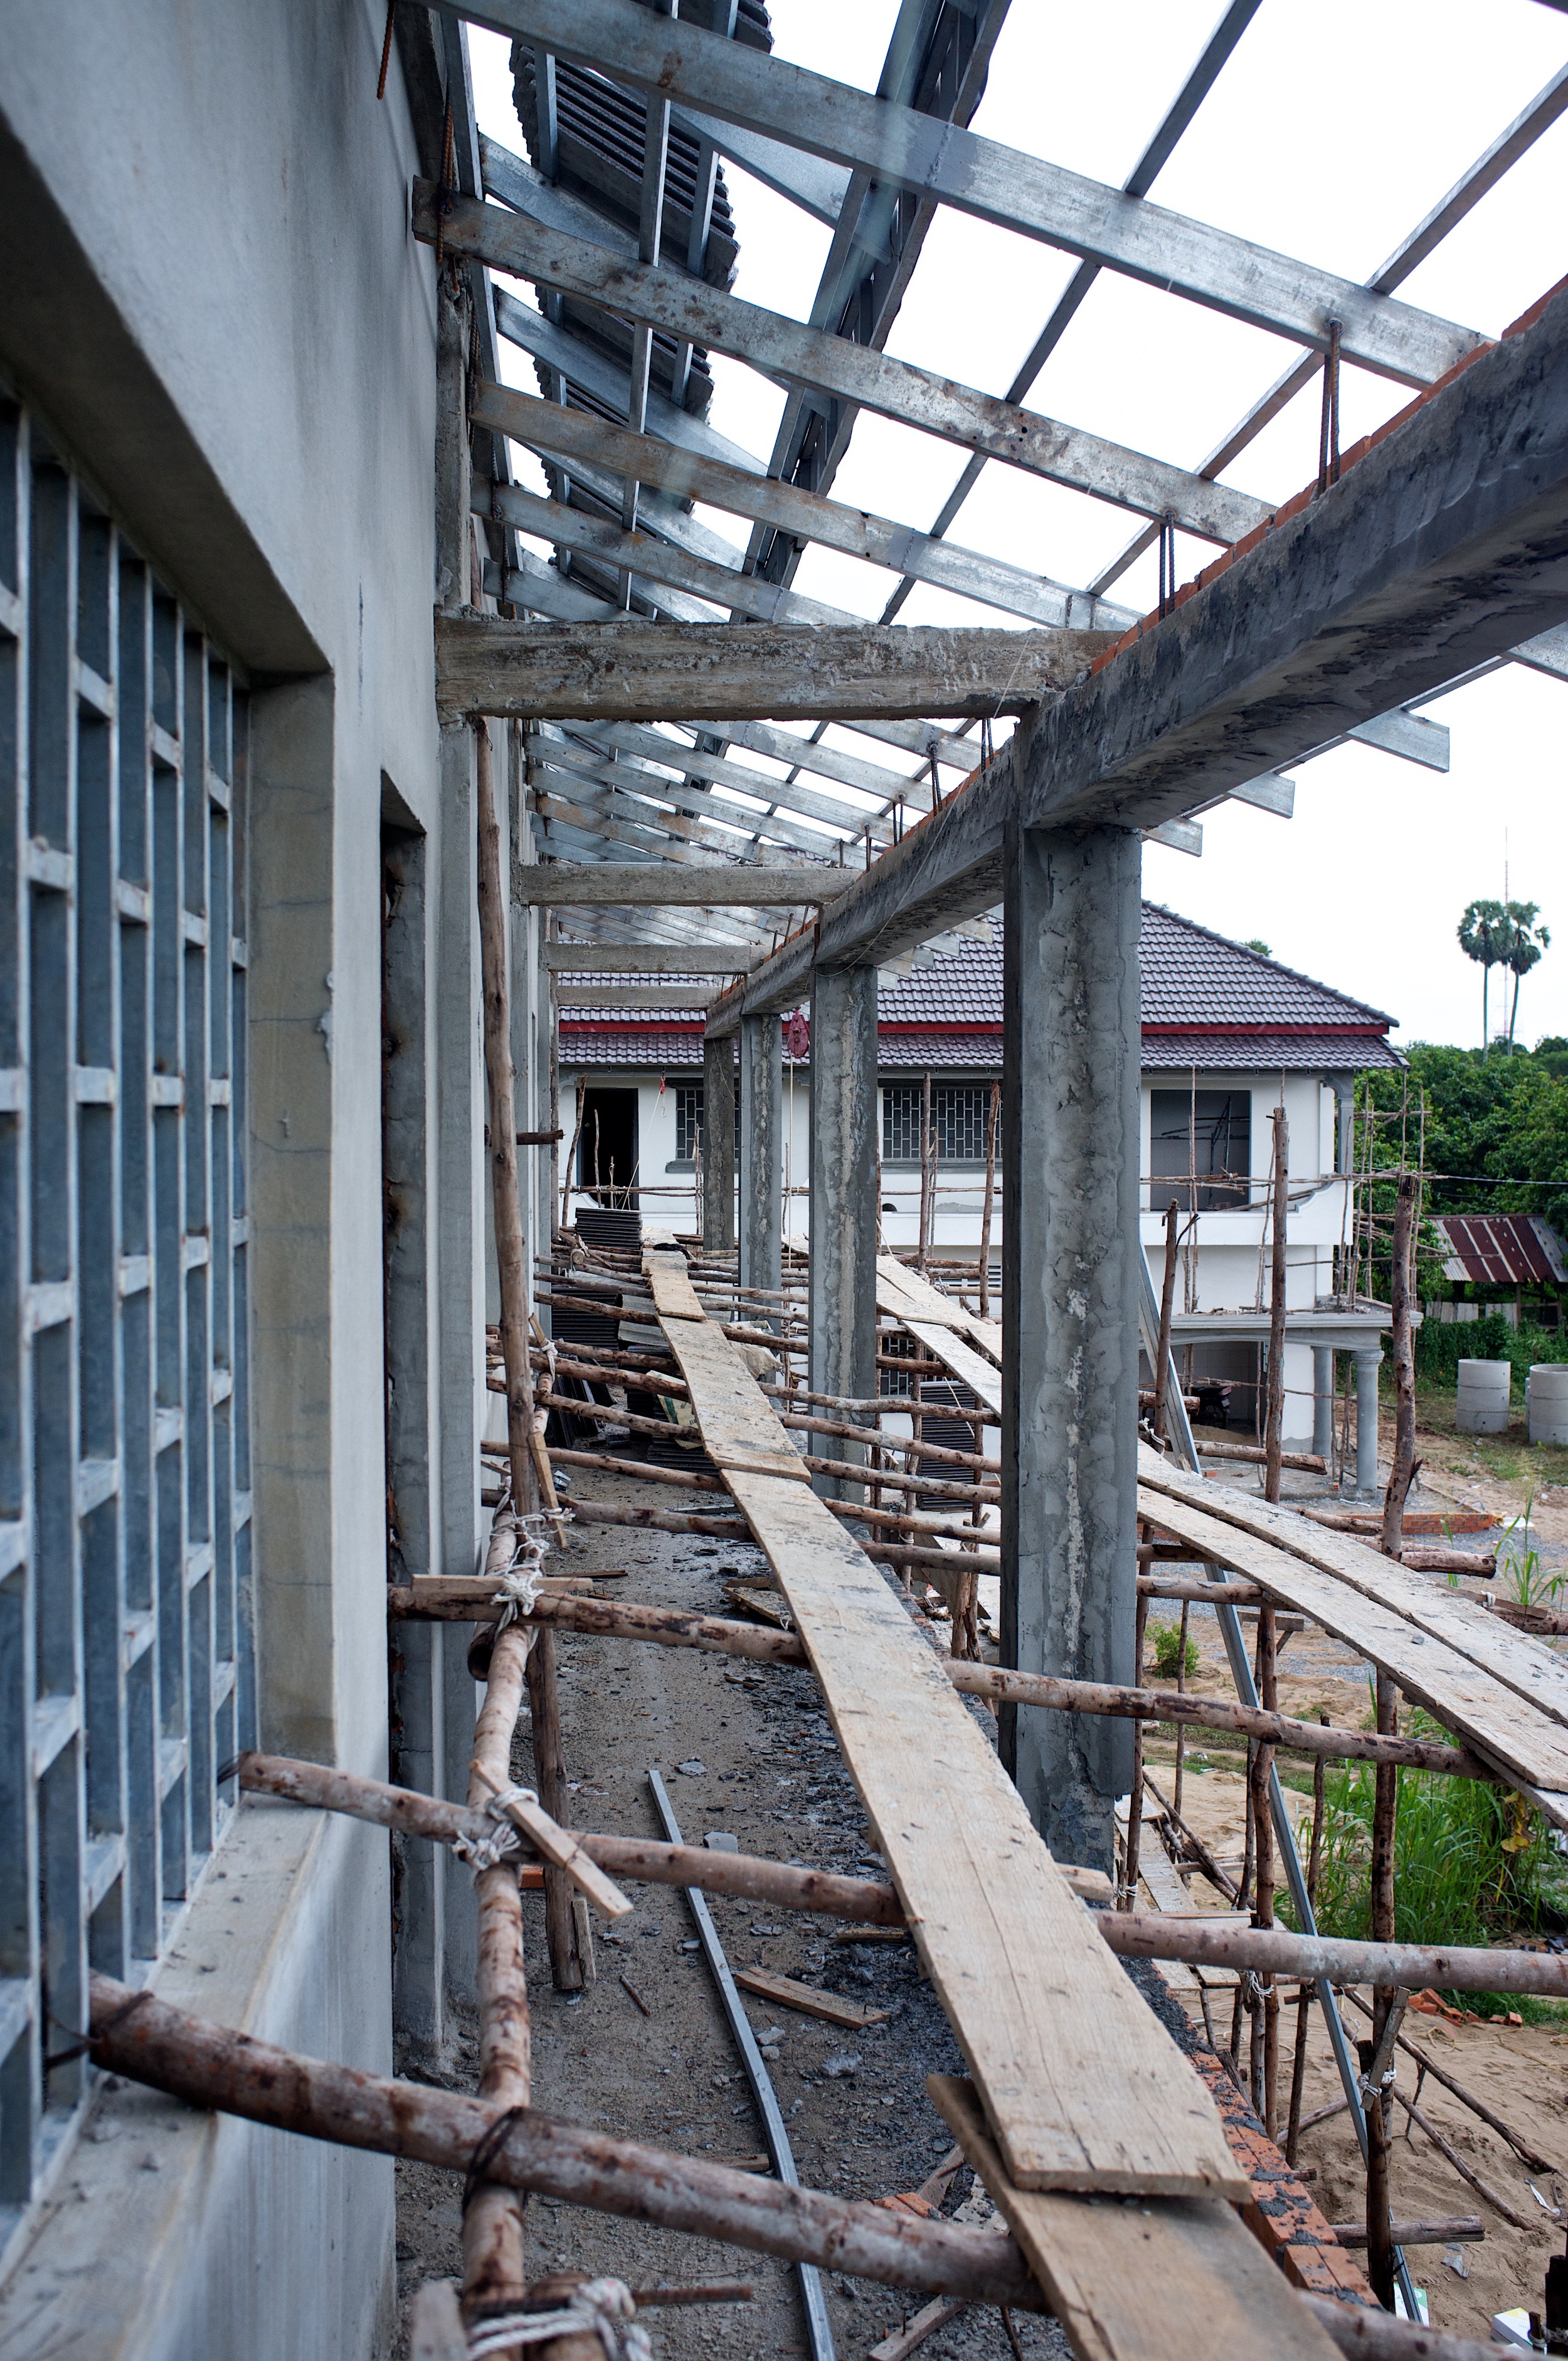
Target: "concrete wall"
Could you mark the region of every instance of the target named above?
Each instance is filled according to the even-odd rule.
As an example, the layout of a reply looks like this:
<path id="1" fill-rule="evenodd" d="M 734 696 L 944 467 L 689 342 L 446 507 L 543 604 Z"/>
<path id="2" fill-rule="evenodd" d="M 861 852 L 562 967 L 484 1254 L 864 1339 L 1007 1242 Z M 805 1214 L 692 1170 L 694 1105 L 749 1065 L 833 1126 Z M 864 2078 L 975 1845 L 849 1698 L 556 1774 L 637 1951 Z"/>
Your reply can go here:
<path id="1" fill-rule="evenodd" d="M 257 0 L 242 10 L 145 0 L 65 0 L 10 16 L 0 55 L 0 365 L 247 680 L 253 695 L 250 939 L 258 1641 L 262 1742 L 378 1773 L 387 1755 L 380 1165 L 380 820 L 384 792 L 427 835 L 426 906 L 441 919 L 429 1020 L 446 1054 L 433 1235 L 445 1238 L 441 1319 L 462 1343 L 436 1369 L 432 1570 L 472 1565 L 477 1499 L 470 1438 L 480 1411 L 474 1305 L 477 1016 L 469 983 L 473 901 L 465 817 L 444 842 L 432 657 L 434 292 L 431 259 L 407 236 L 407 187 L 419 164 L 398 65 L 377 104 L 382 0 Z M 242 2361 L 350 2361 L 386 2345 L 392 2274 L 391 2167 L 135 2101 L 135 2173 L 126 2145 L 82 2147 L 62 2165 L 90 2196 L 110 2174 L 115 2202 L 49 2210 L 0 2302 L 6 2350 Z M 386 1841 L 246 1806 L 194 1899 L 159 1985 L 280 2041 L 384 2070 L 392 2056 Z M 210 1942 L 223 1971 L 198 1978 L 191 1961 Z"/>

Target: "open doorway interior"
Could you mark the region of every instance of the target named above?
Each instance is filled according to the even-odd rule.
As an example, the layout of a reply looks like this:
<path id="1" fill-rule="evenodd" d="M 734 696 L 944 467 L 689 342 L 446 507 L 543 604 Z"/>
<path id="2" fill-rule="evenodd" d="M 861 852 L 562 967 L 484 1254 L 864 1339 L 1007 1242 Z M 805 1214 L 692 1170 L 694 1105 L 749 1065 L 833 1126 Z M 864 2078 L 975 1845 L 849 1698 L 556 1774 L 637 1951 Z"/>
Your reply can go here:
<path id="1" fill-rule="evenodd" d="M 638 1094 L 634 1088 L 590 1088 L 585 1093 L 576 1180 L 578 1189 L 592 1195 L 600 1207 L 631 1207 L 638 1202 L 634 1184 L 638 1175 Z"/>

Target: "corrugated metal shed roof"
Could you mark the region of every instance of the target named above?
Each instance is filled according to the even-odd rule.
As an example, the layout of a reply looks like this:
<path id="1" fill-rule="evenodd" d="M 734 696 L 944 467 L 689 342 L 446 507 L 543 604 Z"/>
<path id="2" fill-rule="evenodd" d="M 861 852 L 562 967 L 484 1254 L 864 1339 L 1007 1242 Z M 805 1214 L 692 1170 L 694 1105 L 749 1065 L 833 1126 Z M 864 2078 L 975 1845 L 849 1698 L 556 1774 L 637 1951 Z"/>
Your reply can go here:
<path id="1" fill-rule="evenodd" d="M 1449 1279 L 1490 1285 L 1568 1284 L 1563 1243 L 1542 1217 L 1527 1215 L 1453 1216 L 1434 1217 L 1433 1226 L 1451 1251 L 1442 1268 Z"/>

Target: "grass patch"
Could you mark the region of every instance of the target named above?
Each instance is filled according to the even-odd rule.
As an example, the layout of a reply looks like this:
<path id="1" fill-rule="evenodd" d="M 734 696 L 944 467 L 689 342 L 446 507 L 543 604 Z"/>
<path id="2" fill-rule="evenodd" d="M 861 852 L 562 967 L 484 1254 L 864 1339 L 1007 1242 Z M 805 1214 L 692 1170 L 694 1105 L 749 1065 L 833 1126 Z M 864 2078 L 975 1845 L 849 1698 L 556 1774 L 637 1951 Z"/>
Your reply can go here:
<path id="1" fill-rule="evenodd" d="M 1568 1867 L 1541 1814 L 1513 1792 L 1485 1782 L 1400 1769 L 1395 1851 L 1396 1940 L 1415 1945 L 1481 1947 L 1560 1928 L 1568 1918 Z M 1371 1939 L 1370 1872 L 1376 1773 L 1371 1764 L 1345 1763 L 1327 1770 L 1322 1848 L 1316 1910 L 1321 1931 L 1345 1939 Z M 1516 2008 L 1530 2022 L 1559 2022 L 1565 2005 L 1528 1995 L 1450 1994 L 1455 2004 L 1486 2016 Z M 1419 1710 L 1411 1717 L 1408 1734 L 1453 1743 L 1448 1732 Z M 1299 1819 L 1298 1840 L 1304 1860 L 1310 1841 L 1310 1812 Z M 1295 1924 L 1287 1895 L 1277 1904 L 1282 1922 Z"/>
<path id="2" fill-rule="evenodd" d="M 1153 1651 L 1157 1674 L 1164 1680 L 1176 1680 L 1182 1657 L 1180 1626 L 1176 1623 L 1160 1623 L 1153 1626 Z M 1196 1642 L 1190 1635 L 1186 1643 L 1184 1677 L 1189 1680 L 1195 1676 L 1200 1667 L 1200 1652 Z"/>

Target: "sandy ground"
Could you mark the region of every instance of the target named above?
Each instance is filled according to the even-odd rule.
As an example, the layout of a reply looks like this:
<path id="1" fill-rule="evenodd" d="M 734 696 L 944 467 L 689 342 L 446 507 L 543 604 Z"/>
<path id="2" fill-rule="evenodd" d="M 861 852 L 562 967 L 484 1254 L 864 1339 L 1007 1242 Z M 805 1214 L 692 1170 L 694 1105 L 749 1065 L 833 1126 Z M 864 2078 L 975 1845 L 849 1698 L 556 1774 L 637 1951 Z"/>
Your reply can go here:
<path id="1" fill-rule="evenodd" d="M 1432 2059 L 1504 2120 L 1551 2169 L 1531 2170 L 1502 2138 L 1430 2077 L 1416 2103 L 1469 2167 L 1530 2226 L 1522 2232 L 1506 2221 L 1398 2110 L 1391 2180 L 1396 2218 L 1411 2221 L 1479 2215 L 1486 2228 L 1481 2243 L 1413 2247 L 1408 2257 L 1415 2284 L 1427 2291 L 1431 2325 L 1486 2338 L 1493 2312 L 1519 2306 L 1541 2310 L 1546 2263 L 1563 2249 L 1568 2221 L 1554 2221 L 1546 2205 L 1568 2213 L 1568 2028 L 1451 2022 L 1409 2011 L 1404 2030 L 1415 2051 Z M 1364 2215 L 1365 2182 L 1349 2116 L 1343 2114 L 1302 2135 L 1298 2161 L 1322 2212 L 1332 2223 L 1359 2222 Z M 1212 1771 L 1184 1782 L 1183 1815 L 1222 1861 L 1240 1858 L 1245 1817 L 1245 1782 L 1232 1773 Z M 1343 2095 L 1321 2015 L 1314 2008 L 1310 2022 L 1302 2108 L 1303 2121 Z M 1281 2107 L 1287 2107 L 1297 2020 L 1293 1990 L 1281 2013 Z M 1396 2087 L 1415 2100 L 1420 2058 L 1399 2053 Z M 1210 2008 L 1220 2041 L 1231 2038 L 1229 1999 L 1213 1994 Z M 1197 1878 L 1192 1897 L 1201 1906 L 1223 1907 L 1221 1897 Z M 1347 2003 L 1344 2016 L 1353 2039 L 1366 2021 Z M 1154 1773 L 1168 1795 L 1168 1779 L 1157 1764 Z"/>

